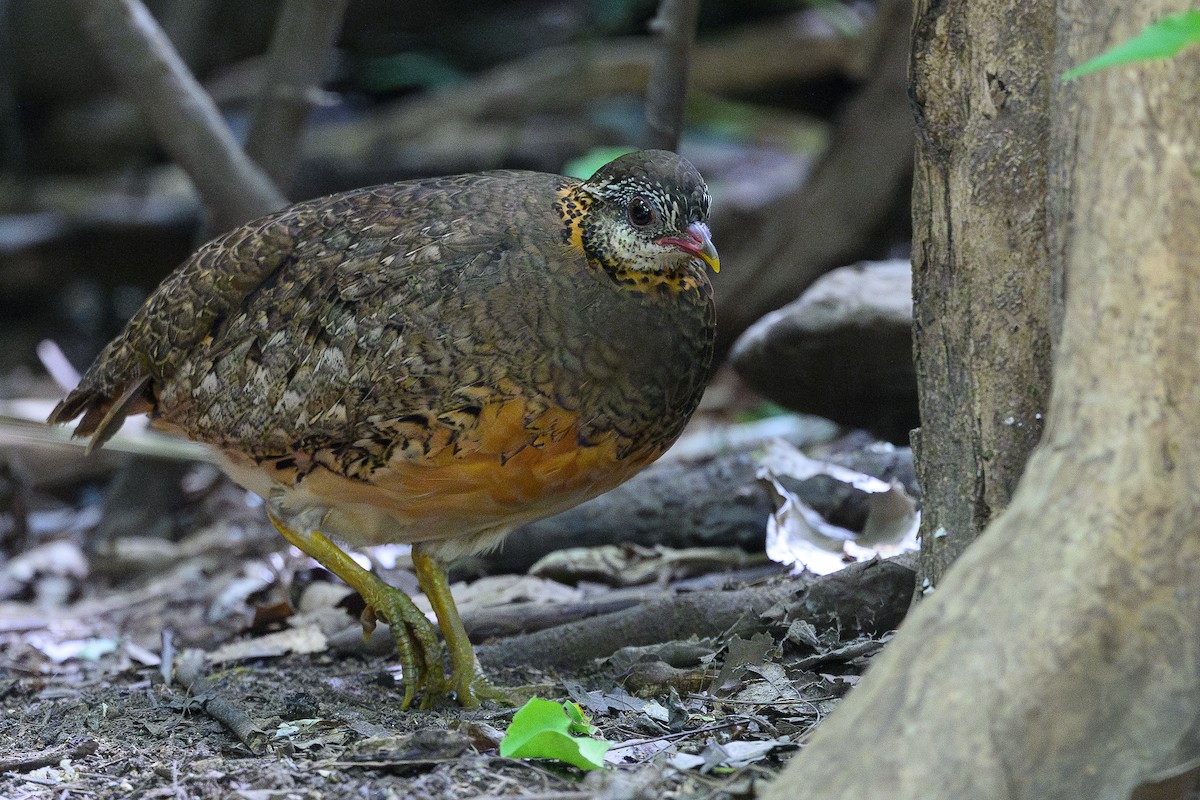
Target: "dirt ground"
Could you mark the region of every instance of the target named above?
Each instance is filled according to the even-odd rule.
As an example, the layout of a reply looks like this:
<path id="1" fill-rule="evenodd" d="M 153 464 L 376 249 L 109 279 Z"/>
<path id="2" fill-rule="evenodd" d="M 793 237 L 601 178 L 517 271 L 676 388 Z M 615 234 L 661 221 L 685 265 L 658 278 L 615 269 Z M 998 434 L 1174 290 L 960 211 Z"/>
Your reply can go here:
<path id="1" fill-rule="evenodd" d="M 900 568 L 858 594 L 870 567 L 826 584 L 789 576 L 773 565 L 709 559 L 708 574 L 648 570 L 650 585 L 614 587 L 588 580 L 572 585 L 532 576 L 496 576 L 454 587 L 482 661 L 493 682 L 510 688 L 518 704 L 533 696 L 578 702 L 611 745 L 605 769 L 586 772 L 553 761 L 501 758 L 497 746 L 516 709 L 487 703 L 482 709 L 401 710 L 402 678 L 382 625 L 370 645 L 363 643 L 356 599 L 299 553 L 287 551 L 242 491 L 202 469 L 183 473 L 181 499 L 155 487 L 181 481 L 157 461 L 139 461 L 126 483 L 135 490 L 98 507 L 89 481 L 108 481 L 111 476 L 76 477 L 54 508 L 43 497 L 22 518 L 37 523 L 25 529 L 9 520 L 0 584 L 0 784 L 0 797 L 346 798 L 751 798 L 846 692 L 904 611 L 880 609 L 901 604 L 911 572 Z M 403 551 L 373 554 L 375 565 L 394 586 L 412 587 Z M 141 511 L 143 516 L 108 524 L 105 519 Z"/>

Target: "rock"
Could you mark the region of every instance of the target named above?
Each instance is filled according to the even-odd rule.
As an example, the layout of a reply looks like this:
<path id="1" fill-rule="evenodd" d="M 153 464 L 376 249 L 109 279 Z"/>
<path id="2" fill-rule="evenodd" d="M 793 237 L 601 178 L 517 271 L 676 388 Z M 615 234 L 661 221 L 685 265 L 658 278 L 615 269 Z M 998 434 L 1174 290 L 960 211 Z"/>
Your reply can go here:
<path id="1" fill-rule="evenodd" d="M 892 442 L 907 444 L 910 430 L 918 426 L 917 386 L 912 353 L 912 316 L 911 265 L 905 260 L 857 264 L 833 270 L 816 281 L 794 302 L 761 318 L 737 340 L 731 354 L 732 363 L 745 380 L 762 395 L 788 408 L 825 417 L 846 426 L 866 429 Z"/>

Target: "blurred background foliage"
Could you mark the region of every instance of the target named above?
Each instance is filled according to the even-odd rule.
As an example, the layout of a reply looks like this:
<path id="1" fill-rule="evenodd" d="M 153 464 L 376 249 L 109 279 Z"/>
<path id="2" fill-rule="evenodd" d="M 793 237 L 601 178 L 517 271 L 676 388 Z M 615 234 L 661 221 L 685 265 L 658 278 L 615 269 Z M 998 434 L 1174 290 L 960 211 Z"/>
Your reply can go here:
<path id="1" fill-rule="evenodd" d="M 329 72 L 310 118 L 301 159 L 285 193 L 294 200 L 364 185 L 424 175 L 504 167 L 586 174 L 621 149 L 636 147 L 642 130 L 644 88 L 654 41 L 649 29 L 657 4 L 651 0 L 350 0 Z M 77 366 L 84 366 L 162 277 L 199 245 L 204 213 L 185 173 L 168 162 L 134 107 L 119 95 L 78 28 L 69 4 L 29 0 L 0 1 L 0 398 L 55 392 L 44 384 L 35 354 L 37 341 L 53 337 Z M 873 3 L 807 3 L 796 0 L 702 2 L 685 134 L 680 148 L 710 180 L 716 200 L 714 225 L 727 269 L 738 271 L 738 251 L 752 242 L 779 199 L 800 190 L 845 105 L 871 76 L 863 40 L 877 11 Z M 148 0 L 148 6 L 238 135 L 244 135 L 281 3 L 270 0 Z M 863 242 L 865 254 L 881 255 L 907 240 L 906 185 L 888 213 L 894 221 Z"/>

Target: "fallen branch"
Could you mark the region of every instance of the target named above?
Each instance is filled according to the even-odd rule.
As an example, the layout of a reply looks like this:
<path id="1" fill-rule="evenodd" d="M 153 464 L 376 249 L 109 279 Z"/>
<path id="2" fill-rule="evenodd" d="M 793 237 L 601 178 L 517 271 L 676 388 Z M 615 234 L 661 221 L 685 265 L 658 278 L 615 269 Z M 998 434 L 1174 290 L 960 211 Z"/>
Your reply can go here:
<path id="1" fill-rule="evenodd" d="M 476 560 L 475 568 L 491 573 L 522 573 L 548 553 L 574 547 L 592 547 L 629 542 L 648 547 L 740 547 L 746 551 L 763 551 L 767 518 L 775 508 L 772 494 L 757 478 L 758 463 L 749 452 L 720 455 L 699 463 L 669 462 L 657 464 L 615 490 L 555 517 L 529 524 L 508 537 L 500 549 Z M 884 479 L 900 481 L 912 497 L 920 496 L 913 474 L 911 452 L 907 448 L 883 449 L 868 447 L 830 455 L 828 461 Z M 812 481 L 797 487 L 797 494 L 809 505 L 834 522 L 852 528 L 866 518 L 865 496 L 833 481 Z"/>
<path id="2" fill-rule="evenodd" d="M 766 521 L 773 508 L 771 497 L 755 478 L 756 465 L 749 453 L 715 458 L 701 465 L 676 463 L 656 466 L 611 492 L 563 514 L 525 526 L 507 539 L 501 549 L 478 559 L 486 571 L 494 573 L 522 573 L 548 553 L 571 547 L 591 547 L 628 541 L 649 547 L 739 546 L 748 550 L 762 550 Z"/>
<path id="3" fill-rule="evenodd" d="M 73 744 L 65 744 L 34 754 L 29 754 L 6 759 L 0 760 L 0 774 L 7 773 L 25 773 L 46 767 L 59 765 L 63 759 L 78 759 L 93 755 L 99 750 L 99 742 L 91 738 L 86 738 Z"/>
<path id="4" fill-rule="evenodd" d="M 617 612 L 644 603 L 650 598 L 663 596 L 662 590 L 644 589 L 620 590 L 605 593 L 598 597 L 576 602 L 555 603 L 535 602 L 512 603 L 493 608 L 479 609 L 463 615 L 464 626 L 471 640 L 476 642 L 524 634 L 568 624 L 591 617 Z"/>
<path id="5" fill-rule="evenodd" d="M 804 618 L 816 626 L 837 626 L 844 630 L 878 633 L 897 626 L 907 610 L 914 590 L 915 573 L 905 560 L 867 561 L 826 576 L 793 578 L 761 588 L 676 595 L 648 602 L 628 609 L 505 640 L 476 650 L 481 664 L 488 668 L 523 665 L 572 670 L 623 648 L 697 637 L 750 637 L 773 625 L 762 617 L 775 606 L 786 608 L 788 621 Z"/>
<path id="6" fill-rule="evenodd" d="M 252 719 L 229 699 L 217 691 L 214 682 L 200 673 L 205 660 L 199 651 L 187 651 L 177 660 L 175 674 L 179 683 L 186 688 L 191 697 L 185 708 L 197 707 L 219 722 L 256 756 L 266 749 L 267 734 L 257 727 Z"/>
<path id="7" fill-rule="evenodd" d="M 171 45 L 165 34 L 140 0 L 73 0 L 75 11 L 91 43 L 126 95 L 135 103 L 166 151 L 188 172 L 212 215 L 214 228 L 223 230 L 283 207 L 287 201 L 258 166 L 241 149 L 210 97 L 205 93 Z"/>

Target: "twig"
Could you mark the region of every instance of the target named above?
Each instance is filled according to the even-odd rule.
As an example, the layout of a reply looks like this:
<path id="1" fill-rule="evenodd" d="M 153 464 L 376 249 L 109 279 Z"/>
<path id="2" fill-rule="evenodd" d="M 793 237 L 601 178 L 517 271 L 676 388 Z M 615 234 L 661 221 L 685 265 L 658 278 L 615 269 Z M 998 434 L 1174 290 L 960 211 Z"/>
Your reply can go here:
<path id="1" fill-rule="evenodd" d="M 257 727 L 248 715 L 223 696 L 217 693 L 213 682 L 200 674 L 200 669 L 204 662 L 202 655 L 198 657 L 181 657 L 176 666 L 176 675 L 180 684 L 187 688 L 196 706 L 223 725 L 244 745 L 257 756 L 264 751 L 267 739 L 266 733 Z M 185 652 L 185 656 L 192 655 L 192 652 Z"/>
<path id="2" fill-rule="evenodd" d="M 48 766 L 58 765 L 64 758 L 78 759 L 95 754 L 100 746 L 95 739 L 87 738 L 72 745 L 62 745 L 37 754 L 8 759 L 0 760 L 0 773 L 25 773 Z"/>
<path id="3" fill-rule="evenodd" d="M 195 443 L 152 431 L 136 429 L 128 433 L 117 434 L 106 446 L 107 450 L 182 461 L 212 461 L 213 457 L 209 449 Z M 17 418 L 0 413 L 0 448 L 23 447 L 82 451 L 87 443 L 73 438 L 68 429 L 48 427 L 44 422 Z"/>
<path id="4" fill-rule="evenodd" d="M 631 592 L 617 592 L 615 597 L 609 597 L 609 593 L 575 602 L 549 603 L 535 601 L 511 603 L 500 606 L 463 611 L 463 621 L 472 640 L 482 641 L 527 633 L 569 623 L 585 618 L 614 612 L 638 605 L 653 597 L 663 596 L 664 592 L 652 590 L 642 590 Z"/>
<path id="5" fill-rule="evenodd" d="M 75 10 L 89 39 L 127 96 L 136 104 L 166 151 L 188 172 L 213 217 L 213 227 L 223 230 L 283 207 L 287 201 L 262 170 L 242 151 L 212 100 L 193 77 L 141 0 L 73 0 Z"/>
<path id="6" fill-rule="evenodd" d="M 646 110 L 646 142 L 648 147 L 661 149 L 676 150 L 682 129 L 684 110 L 687 91 L 691 50 L 694 42 L 699 0 L 662 0 L 656 17 L 651 23 L 651 28 L 660 36 L 661 44 L 653 64 L 647 89 Z"/>
<path id="7" fill-rule="evenodd" d="M 657 741 L 671 741 L 676 739 L 687 738 L 699 734 L 708 733 L 747 724 L 745 719 L 739 718 L 734 720 L 719 723 L 691 730 L 669 733 L 654 737 L 626 742 L 612 746 L 609 751 L 613 751 Z"/>
<path id="8" fill-rule="evenodd" d="M 300 138 L 307 118 L 324 75 L 330 50 L 336 40 L 348 0 L 286 0 L 281 8 L 269 51 L 269 62 L 260 92 L 253 110 L 246 145 L 246 153 L 258 163 L 278 186 L 287 186 L 295 169 Z"/>

